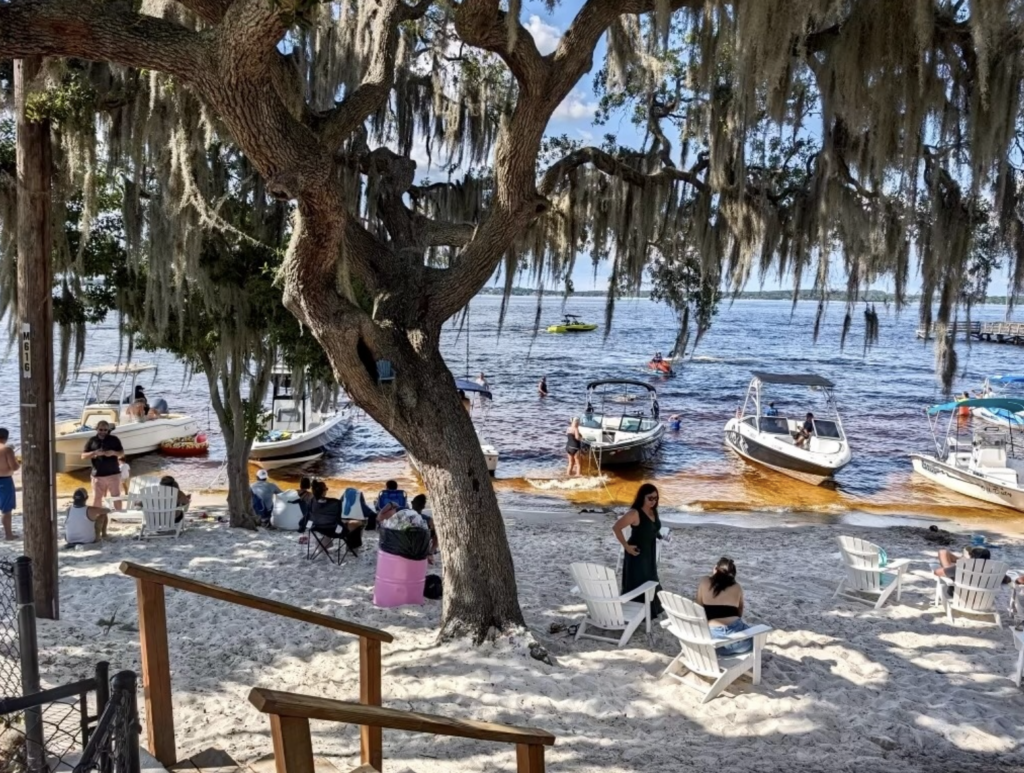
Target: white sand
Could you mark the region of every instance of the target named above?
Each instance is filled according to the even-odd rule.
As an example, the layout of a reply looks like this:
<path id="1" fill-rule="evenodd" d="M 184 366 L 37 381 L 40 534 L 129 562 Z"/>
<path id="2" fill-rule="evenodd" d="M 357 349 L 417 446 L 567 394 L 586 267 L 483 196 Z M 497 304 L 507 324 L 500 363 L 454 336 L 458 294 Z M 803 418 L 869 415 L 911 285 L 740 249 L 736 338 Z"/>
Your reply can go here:
<path id="1" fill-rule="evenodd" d="M 569 561 L 590 560 L 614 566 L 617 556 L 607 515 L 588 522 L 510 521 L 509 530 L 526 621 L 557 661 L 555 668 L 532 660 L 519 643 L 496 646 L 433 645 L 440 604 L 378 611 L 370 602 L 377 538 L 371 532 L 363 556 L 338 568 L 322 560 L 308 564 L 294 534 L 241 532 L 214 525 L 193 527 L 179 539 L 134 540 L 126 526 L 99 549 L 61 550 L 61 622 L 41 622 L 42 670 L 50 684 L 87 676 L 96 659 L 109 659 L 115 669 L 139 667 L 134 582 L 117 573 L 118 562 L 128 559 L 384 628 L 396 637 L 383 650 L 385 706 L 542 727 L 559 736 L 547 757 L 549 770 L 579 773 L 641 771 L 971 771 L 1024 770 L 1024 694 L 1008 679 L 1016 657 L 1008 631 L 967 621 L 952 626 L 930 605 L 933 584 L 913 576 L 901 602 L 879 611 L 830 597 L 840 576 L 835 534 L 854 533 L 883 544 L 892 558 L 909 557 L 924 571 L 936 548 L 911 530 L 823 526 L 746 530 L 716 525 L 679 527 L 662 554 L 662 584 L 687 595 L 721 553 L 735 558 L 747 596 L 748 620 L 773 624 L 759 688 L 744 677 L 725 695 L 701 707 L 694 692 L 659 674 L 678 650 L 660 627 L 649 640 L 641 631 L 625 649 L 546 633 L 552 622 L 573 623 L 583 608 L 570 593 Z M 350 700 L 358 700 L 357 643 L 346 636 L 176 591 L 167 591 L 179 758 L 214 745 L 247 762 L 271 751 L 268 720 L 245 700 L 252 685 Z M 386 731 L 385 764 L 393 772 L 408 767 L 418 772 L 515 770 L 512 747 Z M 344 770 L 358 763 L 358 729 L 314 722 L 314 752 L 332 758 Z M 1024 543 L 1004 540 L 997 557 L 1024 568 Z"/>

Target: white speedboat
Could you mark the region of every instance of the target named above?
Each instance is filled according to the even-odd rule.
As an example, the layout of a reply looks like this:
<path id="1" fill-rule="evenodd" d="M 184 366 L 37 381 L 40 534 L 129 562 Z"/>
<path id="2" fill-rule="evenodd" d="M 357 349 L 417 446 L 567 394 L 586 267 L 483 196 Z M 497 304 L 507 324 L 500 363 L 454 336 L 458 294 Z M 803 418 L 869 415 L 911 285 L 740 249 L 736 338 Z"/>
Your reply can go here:
<path id="1" fill-rule="evenodd" d="M 329 445 L 341 436 L 350 423 L 350 412 L 347 405 L 334 410 L 321 410 L 314 408 L 309 394 L 304 390 L 298 392 L 293 388 L 291 372 L 276 369 L 272 374 L 271 416 L 269 428 L 253 444 L 249 457 L 250 461 L 265 469 L 273 469 L 302 466 L 323 457 Z"/>
<path id="2" fill-rule="evenodd" d="M 656 454 L 666 429 L 661 421 L 656 389 L 648 383 L 632 380 L 598 380 L 587 384 L 587 401 L 584 413 L 579 418 L 579 429 L 585 445 L 584 453 L 588 454 L 599 467 L 633 465 L 649 460 Z"/>
<path id="3" fill-rule="evenodd" d="M 113 426 L 112 432 L 121 442 L 126 456 L 130 457 L 156 451 L 163 442 L 194 435 L 201 429 L 198 420 L 183 414 L 162 411 L 158 417 L 137 419 L 129 415 L 128 410 L 134 396 L 137 382 L 142 374 L 150 372 L 156 373 L 156 365 L 135 365 L 116 365 L 82 369 L 79 374 L 89 376 L 84 404 L 79 419 L 56 422 L 55 428 L 55 447 L 58 471 L 68 471 L 88 467 L 90 462 L 81 458 L 85 444 L 95 435 L 95 425 L 101 421 L 106 421 Z"/>
<path id="4" fill-rule="evenodd" d="M 1001 397 L 1024 402 L 1024 375 L 999 375 L 986 378 L 981 393 L 981 397 Z M 970 409 L 973 416 L 988 422 L 1005 427 L 1008 424 L 1018 428 L 1024 428 L 1024 413 L 1016 412 L 1001 408 L 986 408 L 982 407 Z"/>
<path id="5" fill-rule="evenodd" d="M 747 460 L 813 485 L 819 485 L 829 480 L 852 460 L 852 454 L 836 405 L 833 382 L 816 374 L 777 374 L 754 372 L 743 406 L 725 426 L 725 441 L 728 448 Z M 818 412 L 811 420 L 811 431 L 806 440 L 798 444 L 808 411 L 802 404 L 790 418 L 764 399 L 763 389 L 766 385 L 808 388 L 815 391 L 822 398 L 815 401 Z"/>
<path id="6" fill-rule="evenodd" d="M 959 420 L 961 408 L 988 410 L 995 417 L 997 410 L 1011 416 L 1024 411 L 1024 399 L 996 398 L 980 398 L 932 406 L 927 412 L 935 443 L 935 454 L 910 454 L 914 470 L 934 483 L 967 496 L 1024 512 L 1024 452 L 1019 431 L 1011 421 L 1005 419 L 1001 427 L 990 422 L 973 422 L 969 425 Z M 940 417 L 947 411 L 950 415 L 946 431 L 940 435 L 939 428 Z"/>

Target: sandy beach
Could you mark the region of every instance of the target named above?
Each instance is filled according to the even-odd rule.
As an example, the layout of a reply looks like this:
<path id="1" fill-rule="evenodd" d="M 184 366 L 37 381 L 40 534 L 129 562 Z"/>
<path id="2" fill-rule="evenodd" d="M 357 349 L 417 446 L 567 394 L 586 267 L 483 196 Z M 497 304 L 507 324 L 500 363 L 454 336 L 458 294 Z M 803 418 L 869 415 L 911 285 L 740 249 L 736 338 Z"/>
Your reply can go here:
<path id="1" fill-rule="evenodd" d="M 96 548 L 60 550 L 62 621 L 39 623 L 45 682 L 55 684 L 88 675 L 95 661 L 107 658 L 115 669 L 140 668 L 134 583 L 117 572 L 119 561 L 130 560 L 383 628 L 396 637 L 383 654 L 384 706 L 540 727 L 559 737 L 547 756 L 549 770 L 581 773 L 671 770 L 728 771 L 1019 771 L 1024 768 L 1024 694 L 1009 678 L 1016 657 L 1009 631 L 966 620 L 951 626 L 931 603 L 934 585 L 924 576 L 911 576 L 902 601 L 879 610 L 831 597 L 842 575 L 835 537 L 844 532 L 883 544 L 891 558 L 911 558 L 916 571 L 926 573 L 938 547 L 917 528 L 875 529 L 825 525 L 745 529 L 716 524 L 680 526 L 662 552 L 661 577 L 664 588 L 691 596 L 698 580 L 723 553 L 735 558 L 747 599 L 747 621 L 772 624 L 760 687 L 743 678 L 725 695 L 701 707 L 695 692 L 660 674 L 678 650 L 673 639 L 657 625 L 650 639 L 641 630 L 624 649 L 549 631 L 552 624 L 571 625 L 584 609 L 570 591 L 569 562 L 582 559 L 615 566 L 617 551 L 607 514 L 553 521 L 509 517 L 508 527 L 524 614 L 533 633 L 555 659 L 554 667 L 531 659 L 523 641 L 469 648 L 462 644 L 434 644 L 441 604 L 379 610 L 371 604 L 377 537 L 369 532 L 362 556 L 337 567 L 322 560 L 309 563 L 295 533 L 237 531 L 216 523 L 194 524 L 180 537 L 136 541 L 134 526 L 113 526 L 113 539 Z M 171 590 L 167 599 L 179 758 L 213 746 L 244 763 L 270 752 L 269 722 L 245 700 L 252 685 L 350 700 L 358 698 L 357 642 L 349 637 Z M 428 772 L 514 770 L 513 748 L 386 731 L 383 746 L 388 770 Z M 358 730 L 314 722 L 313 750 L 345 770 L 358 764 Z M 1024 540 L 994 536 L 996 558 L 1024 568 Z M 954 535 L 954 549 L 970 541 L 967 533 Z M 17 545 L 5 544 L 4 558 L 18 555 Z"/>

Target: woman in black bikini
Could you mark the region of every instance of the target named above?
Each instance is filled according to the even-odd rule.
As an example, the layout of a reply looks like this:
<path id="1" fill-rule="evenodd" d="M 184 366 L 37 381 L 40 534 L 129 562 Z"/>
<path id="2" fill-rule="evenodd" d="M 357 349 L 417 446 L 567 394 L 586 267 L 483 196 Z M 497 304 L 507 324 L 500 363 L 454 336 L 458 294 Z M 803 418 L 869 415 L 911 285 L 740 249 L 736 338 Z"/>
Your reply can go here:
<path id="1" fill-rule="evenodd" d="M 741 632 L 749 627 L 742 619 L 744 608 L 744 598 L 742 588 L 736 580 L 736 568 L 734 563 L 729 557 L 721 557 L 717 563 L 711 575 L 703 578 L 699 583 L 695 599 L 696 603 L 704 607 L 708 620 L 712 639 L 726 639 L 729 634 Z M 725 655 L 737 655 L 752 651 L 754 641 L 747 639 L 717 648 L 718 652 Z"/>
<path id="2" fill-rule="evenodd" d="M 580 474 L 580 458 L 579 453 L 581 449 L 583 440 L 579 428 L 579 421 L 578 417 L 574 417 L 566 431 L 567 439 L 565 449 L 568 461 L 566 474 L 570 477 Z"/>

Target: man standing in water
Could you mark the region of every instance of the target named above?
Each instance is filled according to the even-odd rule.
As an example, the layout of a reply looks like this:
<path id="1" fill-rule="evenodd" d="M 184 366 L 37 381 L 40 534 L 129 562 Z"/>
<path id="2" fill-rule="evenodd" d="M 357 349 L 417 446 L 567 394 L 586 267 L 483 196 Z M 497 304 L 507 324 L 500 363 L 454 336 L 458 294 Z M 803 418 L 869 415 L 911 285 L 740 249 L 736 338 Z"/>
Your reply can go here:
<path id="1" fill-rule="evenodd" d="M 6 428 L 0 428 L 0 511 L 5 539 L 9 541 L 17 538 L 12 529 L 12 517 L 13 511 L 16 506 L 16 492 L 13 478 L 13 474 L 19 470 L 20 466 L 13 449 L 8 446 L 9 432 Z"/>
<path id="2" fill-rule="evenodd" d="M 104 496 L 119 497 L 121 493 L 120 457 L 125 453 L 120 439 L 111 433 L 109 422 L 101 421 L 96 424 L 96 435 L 87 442 L 81 458 L 91 460 L 92 470 L 93 507 L 102 507 Z M 114 503 L 116 509 L 120 510 L 122 503 L 118 501 Z"/>

